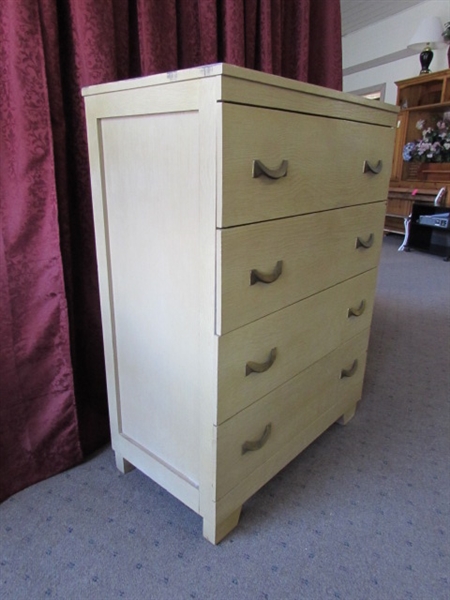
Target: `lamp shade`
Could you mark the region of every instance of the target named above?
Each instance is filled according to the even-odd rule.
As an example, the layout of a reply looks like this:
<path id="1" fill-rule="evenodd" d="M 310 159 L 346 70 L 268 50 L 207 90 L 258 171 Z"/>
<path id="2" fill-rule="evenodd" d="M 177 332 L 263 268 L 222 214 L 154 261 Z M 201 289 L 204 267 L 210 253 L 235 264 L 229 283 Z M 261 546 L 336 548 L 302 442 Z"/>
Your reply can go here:
<path id="1" fill-rule="evenodd" d="M 411 49 L 422 50 L 426 46 L 433 48 L 437 48 L 445 46 L 442 35 L 443 29 L 440 19 L 437 17 L 425 17 L 420 23 L 416 31 L 410 40 L 407 47 Z"/>

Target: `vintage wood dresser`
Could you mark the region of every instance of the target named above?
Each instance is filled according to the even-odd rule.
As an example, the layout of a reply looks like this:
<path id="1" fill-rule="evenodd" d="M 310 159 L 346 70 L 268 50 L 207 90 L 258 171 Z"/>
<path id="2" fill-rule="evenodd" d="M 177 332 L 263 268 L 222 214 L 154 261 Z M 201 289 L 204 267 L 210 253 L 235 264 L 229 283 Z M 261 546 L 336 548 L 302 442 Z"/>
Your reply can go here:
<path id="1" fill-rule="evenodd" d="M 350 419 L 361 397 L 393 149 L 397 108 L 292 80 L 224 64 L 203 67 L 84 88 L 86 108 L 112 440 L 118 467 L 123 471 L 134 465 L 203 517 L 203 535 L 215 544 L 236 526 L 243 503 L 335 421 Z"/>

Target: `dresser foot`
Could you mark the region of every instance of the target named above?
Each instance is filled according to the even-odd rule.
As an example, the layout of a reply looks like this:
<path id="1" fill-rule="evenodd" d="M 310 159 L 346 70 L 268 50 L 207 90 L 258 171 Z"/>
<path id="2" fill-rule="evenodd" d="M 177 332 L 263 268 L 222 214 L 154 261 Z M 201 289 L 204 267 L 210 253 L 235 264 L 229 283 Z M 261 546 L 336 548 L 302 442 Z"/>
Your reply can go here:
<path id="1" fill-rule="evenodd" d="M 206 539 L 214 544 L 217 544 L 233 530 L 238 524 L 241 512 L 242 506 L 241 506 L 220 522 L 215 522 L 215 523 L 204 518 L 203 523 L 203 535 Z"/>
<path id="2" fill-rule="evenodd" d="M 345 425 L 354 417 L 356 410 L 356 404 L 355 404 L 349 408 L 340 418 L 337 422 L 341 425 Z"/>
<path id="3" fill-rule="evenodd" d="M 115 459 L 117 468 L 121 473 L 125 474 L 129 472 L 134 469 L 134 466 L 129 462 L 125 459 L 123 457 L 120 453 L 116 452 L 115 453 Z"/>

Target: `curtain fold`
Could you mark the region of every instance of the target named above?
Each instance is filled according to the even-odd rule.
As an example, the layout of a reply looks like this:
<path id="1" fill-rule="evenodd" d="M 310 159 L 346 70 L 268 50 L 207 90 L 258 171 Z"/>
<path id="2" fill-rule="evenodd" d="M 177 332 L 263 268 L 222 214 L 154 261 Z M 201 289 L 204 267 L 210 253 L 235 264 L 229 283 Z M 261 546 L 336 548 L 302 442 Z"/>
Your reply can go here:
<path id="1" fill-rule="evenodd" d="M 0 500 L 26 486 L 72 466 L 108 440 L 108 419 L 84 107 L 80 90 L 83 86 L 218 62 L 227 62 L 341 90 L 341 41 L 339 0 L 101 0 L 3 0 L 0 4 L 0 82 L 2 97 L 0 109 L 0 458 Z"/>
<path id="2" fill-rule="evenodd" d="M 82 459 L 79 437 L 70 353 L 68 317 L 60 251 L 51 121 L 40 13 L 38 3 L 30 1 L 1 3 L 0 12 L 1 68 L 0 79 L 2 98 L 0 106 L 0 218 L 0 277 L 1 368 L 0 395 L 0 499 L 72 465 Z"/>

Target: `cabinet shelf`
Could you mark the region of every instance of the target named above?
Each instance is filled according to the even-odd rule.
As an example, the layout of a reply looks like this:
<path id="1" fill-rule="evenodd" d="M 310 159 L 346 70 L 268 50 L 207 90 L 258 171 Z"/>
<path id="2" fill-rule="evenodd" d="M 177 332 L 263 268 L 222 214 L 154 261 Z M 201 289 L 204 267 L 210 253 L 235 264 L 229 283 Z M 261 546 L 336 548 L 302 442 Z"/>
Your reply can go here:
<path id="1" fill-rule="evenodd" d="M 397 101 L 398 105 L 405 109 L 411 109 L 415 108 L 441 104 L 450 101 L 450 89 L 448 77 L 448 68 L 447 70 L 420 76 L 396 82 L 398 89 L 398 94 Z"/>
<path id="2" fill-rule="evenodd" d="M 432 111 L 439 111 L 446 112 L 446 109 L 450 110 L 450 101 L 443 103 L 438 103 L 423 105 L 414 106 L 407 109 L 401 109 L 404 110 L 408 110 L 409 112 Z"/>

